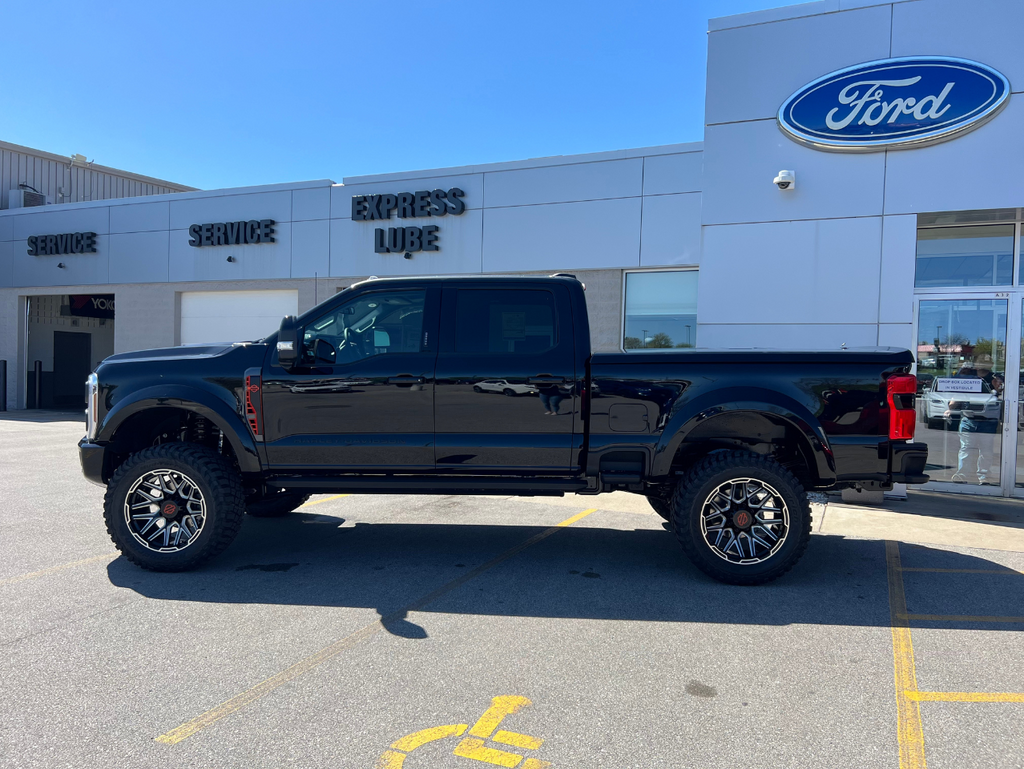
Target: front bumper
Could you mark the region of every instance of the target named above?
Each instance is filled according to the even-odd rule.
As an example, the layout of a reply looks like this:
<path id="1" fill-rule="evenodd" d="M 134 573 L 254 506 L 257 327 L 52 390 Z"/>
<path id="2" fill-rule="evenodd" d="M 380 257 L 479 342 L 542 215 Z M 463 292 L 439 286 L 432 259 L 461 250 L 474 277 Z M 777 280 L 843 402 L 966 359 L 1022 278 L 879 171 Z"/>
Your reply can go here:
<path id="1" fill-rule="evenodd" d="M 892 481 L 896 483 L 913 484 L 922 484 L 930 481 L 929 476 L 924 473 L 928 454 L 928 446 L 924 443 L 895 443 L 891 443 L 892 451 Z"/>
<path id="2" fill-rule="evenodd" d="M 83 473 L 87 480 L 102 486 L 106 485 L 105 471 L 104 473 L 107 447 L 101 445 L 90 443 L 87 438 L 83 438 L 78 445 Z"/>

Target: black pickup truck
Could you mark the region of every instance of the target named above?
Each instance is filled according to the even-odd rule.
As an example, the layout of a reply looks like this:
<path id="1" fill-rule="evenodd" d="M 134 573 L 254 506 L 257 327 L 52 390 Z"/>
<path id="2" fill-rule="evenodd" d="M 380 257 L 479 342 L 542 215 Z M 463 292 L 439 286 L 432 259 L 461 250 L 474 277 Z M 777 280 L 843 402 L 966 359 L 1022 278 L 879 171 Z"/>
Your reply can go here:
<path id="1" fill-rule="evenodd" d="M 127 558 L 148 570 L 188 570 L 224 550 L 236 535 L 245 513 L 258 516 L 285 515 L 317 492 L 534 495 L 593 494 L 619 489 L 645 495 L 656 512 L 668 520 L 688 558 L 711 577 L 738 585 L 772 580 L 792 567 L 808 544 L 812 522 L 806 491 L 858 485 L 887 489 L 893 482 L 924 483 L 927 446 L 913 442 L 916 388 L 910 351 L 889 348 L 803 352 L 752 350 L 592 354 L 584 285 L 568 274 L 549 277 L 495 277 L 372 279 L 352 286 L 298 318 L 286 317 L 277 333 L 258 342 L 121 353 L 106 359 L 88 379 L 87 435 L 79 445 L 85 477 L 106 486 L 105 521 L 113 541 Z"/>

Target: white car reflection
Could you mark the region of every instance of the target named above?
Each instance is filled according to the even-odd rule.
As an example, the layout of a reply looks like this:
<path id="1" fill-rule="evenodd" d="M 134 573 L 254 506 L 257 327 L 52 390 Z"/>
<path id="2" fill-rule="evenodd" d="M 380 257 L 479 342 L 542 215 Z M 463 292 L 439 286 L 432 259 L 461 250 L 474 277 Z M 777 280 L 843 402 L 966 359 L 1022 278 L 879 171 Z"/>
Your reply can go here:
<path id="1" fill-rule="evenodd" d="M 536 387 L 526 384 L 521 384 L 511 383 L 503 379 L 482 380 L 473 387 L 474 391 L 479 393 L 486 392 L 500 393 L 510 397 L 518 395 L 525 395 L 538 393 Z"/>
<path id="2" fill-rule="evenodd" d="M 962 415 L 966 412 L 968 416 L 991 420 L 999 420 L 1001 416 L 1001 402 L 988 383 L 981 381 L 982 393 L 946 392 L 939 390 L 939 378 L 935 378 L 924 395 L 924 416 L 928 429 L 957 429 Z"/>

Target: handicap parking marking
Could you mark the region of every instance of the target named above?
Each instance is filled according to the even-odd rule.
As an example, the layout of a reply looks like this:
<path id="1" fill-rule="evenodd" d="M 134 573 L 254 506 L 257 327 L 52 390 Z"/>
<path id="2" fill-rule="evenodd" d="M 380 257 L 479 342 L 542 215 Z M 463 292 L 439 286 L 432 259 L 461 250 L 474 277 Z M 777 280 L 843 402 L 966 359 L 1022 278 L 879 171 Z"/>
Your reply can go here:
<path id="1" fill-rule="evenodd" d="M 346 637 L 326 647 L 183 724 L 153 739 L 157 742 L 169 745 L 177 744 L 324 663 L 350 648 L 384 630 L 388 624 L 405 618 L 410 612 L 418 611 L 473 579 L 512 558 L 525 550 L 597 511 L 597 508 L 590 508 L 543 530 L 477 567 L 397 610 L 365 626 Z M 540 769 L 546 764 L 523 764 L 522 769 Z"/>
<path id="2" fill-rule="evenodd" d="M 897 733 L 900 769 L 926 769 L 925 743 L 919 703 L 935 702 L 952 703 L 1024 703 L 1024 693 L 1002 692 L 952 692 L 920 691 L 918 688 L 910 622 L 981 623 L 1024 623 L 1024 616 L 993 616 L 914 614 L 908 611 L 902 574 L 906 572 L 1022 575 L 1012 569 L 950 569 L 902 566 L 898 541 L 886 541 L 886 558 L 894 663 L 894 673 L 897 709 Z"/>
<path id="3" fill-rule="evenodd" d="M 525 697 L 514 695 L 500 695 L 492 698 L 491 706 L 485 711 L 471 728 L 466 724 L 454 724 L 423 729 L 396 740 L 382 755 L 375 769 L 402 769 L 406 757 L 419 747 L 450 737 L 468 735 L 454 746 L 452 755 L 510 769 L 542 769 L 553 766 L 550 762 L 497 748 L 486 746 L 487 740 L 525 750 L 538 750 L 545 740 L 527 735 L 497 729 L 504 719 L 531 705 L 532 701 Z"/>

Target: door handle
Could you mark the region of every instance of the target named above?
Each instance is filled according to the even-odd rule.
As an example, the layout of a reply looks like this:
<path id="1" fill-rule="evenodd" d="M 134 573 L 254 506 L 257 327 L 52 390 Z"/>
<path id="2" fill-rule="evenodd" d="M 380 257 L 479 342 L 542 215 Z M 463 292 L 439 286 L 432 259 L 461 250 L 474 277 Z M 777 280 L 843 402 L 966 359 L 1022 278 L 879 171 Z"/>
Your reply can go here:
<path id="1" fill-rule="evenodd" d="M 386 380 L 390 384 L 421 384 L 425 382 L 425 378 L 422 376 L 418 376 L 406 374 L 390 377 Z"/>
<path id="2" fill-rule="evenodd" d="M 526 381 L 530 384 L 564 384 L 566 380 L 564 377 L 557 377 L 546 374 L 542 374 L 534 377 L 529 377 Z"/>

